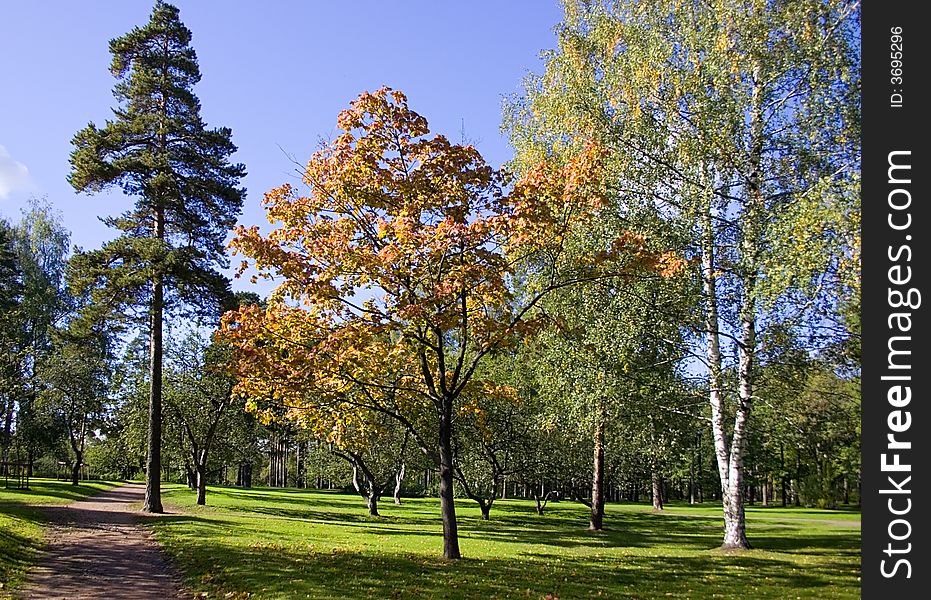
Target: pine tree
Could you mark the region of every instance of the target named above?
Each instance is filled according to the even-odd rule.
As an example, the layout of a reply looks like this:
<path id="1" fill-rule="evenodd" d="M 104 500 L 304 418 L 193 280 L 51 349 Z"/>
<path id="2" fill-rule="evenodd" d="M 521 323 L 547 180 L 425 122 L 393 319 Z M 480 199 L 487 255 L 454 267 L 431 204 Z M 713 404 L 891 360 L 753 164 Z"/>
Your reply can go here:
<path id="1" fill-rule="evenodd" d="M 99 306 L 129 314 L 142 310 L 148 319 L 150 348 L 150 405 L 146 495 L 143 511 L 161 513 L 159 478 L 160 474 L 162 337 L 163 315 L 175 305 L 206 311 L 217 310 L 217 299 L 228 294 L 228 280 L 217 272 L 228 264 L 222 244 L 241 211 L 245 190 L 236 186 L 245 174 L 244 166 L 228 162 L 235 149 L 229 128 L 208 129 L 200 118 L 200 104 L 192 89 L 201 78 L 194 49 L 190 46 L 191 32 L 181 23 L 177 7 L 158 1 L 147 24 L 111 41 L 111 72 L 118 81 L 112 93 L 120 104 L 102 129 L 91 123 L 74 136 L 69 181 L 77 191 L 92 193 L 114 185 L 136 199 L 134 206 L 120 216 L 103 220 L 121 234 L 98 250 L 79 254 L 72 263 L 71 282 L 79 290 L 91 290 L 92 299 Z"/>

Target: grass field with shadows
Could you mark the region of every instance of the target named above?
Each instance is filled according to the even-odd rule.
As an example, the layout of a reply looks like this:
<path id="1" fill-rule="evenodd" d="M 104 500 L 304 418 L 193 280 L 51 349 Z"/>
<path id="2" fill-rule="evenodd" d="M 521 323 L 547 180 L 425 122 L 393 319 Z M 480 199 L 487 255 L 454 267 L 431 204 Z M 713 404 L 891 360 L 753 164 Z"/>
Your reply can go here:
<path id="1" fill-rule="evenodd" d="M 182 486 L 169 485 L 163 493 L 170 515 L 147 519 L 148 525 L 186 575 L 190 586 L 210 597 L 288 599 L 396 598 L 401 599 L 581 598 L 768 598 L 778 599 L 859 598 L 860 534 L 859 512 L 749 507 L 748 534 L 755 549 L 735 554 L 718 551 L 724 529 L 719 507 L 675 505 L 656 515 L 644 504 L 608 505 L 604 532 L 587 532 L 587 508 L 569 501 L 550 505 L 545 516 L 536 515 L 531 502 L 508 500 L 496 502 L 489 521 L 482 521 L 475 502 L 457 501 L 462 561 L 443 562 L 438 500 L 406 498 L 400 507 L 386 501 L 380 505 L 381 518 L 370 518 L 360 497 L 329 492 L 263 489 L 209 488 L 206 507 L 196 507 L 193 494 Z"/>

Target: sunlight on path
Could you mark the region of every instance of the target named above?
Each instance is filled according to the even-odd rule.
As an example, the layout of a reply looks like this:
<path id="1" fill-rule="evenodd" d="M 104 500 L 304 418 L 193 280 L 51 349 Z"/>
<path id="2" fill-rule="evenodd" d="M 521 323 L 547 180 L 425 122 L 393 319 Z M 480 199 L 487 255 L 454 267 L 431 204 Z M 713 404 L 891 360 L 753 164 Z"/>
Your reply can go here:
<path id="1" fill-rule="evenodd" d="M 144 497 L 144 485 L 130 484 L 109 491 L 93 498 L 76 502 L 64 507 L 42 507 L 53 525 L 48 546 L 36 568 L 32 569 L 20 594 L 23 599 L 34 598 L 72 600 L 108 599 L 119 600 L 142 600 L 186 597 L 179 579 L 148 532 L 137 524 L 136 510 Z"/>

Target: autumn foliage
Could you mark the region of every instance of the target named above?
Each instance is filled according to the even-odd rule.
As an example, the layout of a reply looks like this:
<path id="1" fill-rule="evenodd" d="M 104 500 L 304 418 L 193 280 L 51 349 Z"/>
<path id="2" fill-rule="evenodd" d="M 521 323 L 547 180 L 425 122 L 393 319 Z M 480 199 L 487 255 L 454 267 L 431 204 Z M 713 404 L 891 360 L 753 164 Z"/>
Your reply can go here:
<path id="1" fill-rule="evenodd" d="M 448 510 L 452 510 L 451 452 L 448 440 L 457 410 L 481 410 L 481 398 L 510 392 L 473 378 L 482 357 L 542 325 L 534 308 L 546 292 L 591 278 L 674 272 L 681 262 L 669 254 L 647 251 L 642 236 L 627 233 L 584 264 L 568 267 L 560 262 L 560 246 L 607 206 L 602 185 L 605 150 L 593 142 L 583 145 L 573 159 L 563 164 L 545 161 L 512 185 L 506 173 L 490 168 L 473 146 L 454 144 L 441 135 L 430 136 L 426 119 L 409 109 L 405 95 L 386 88 L 363 94 L 338 116 L 339 136 L 312 156 L 303 173 L 304 195 L 288 183 L 267 193 L 263 201 L 274 230 L 265 235 L 256 227 L 238 227 L 232 248 L 252 260 L 262 276 L 282 279 L 264 310 L 254 305 L 226 315 L 222 334 L 233 344 L 240 391 L 267 417 L 286 415 L 339 445 L 362 445 L 374 410 L 400 420 L 441 469 L 441 485 L 448 474 Z M 532 268 L 539 283 L 530 290 L 515 287 L 515 275 Z M 448 545 L 454 530 L 445 527 L 447 558 L 458 558 L 458 547 Z"/>

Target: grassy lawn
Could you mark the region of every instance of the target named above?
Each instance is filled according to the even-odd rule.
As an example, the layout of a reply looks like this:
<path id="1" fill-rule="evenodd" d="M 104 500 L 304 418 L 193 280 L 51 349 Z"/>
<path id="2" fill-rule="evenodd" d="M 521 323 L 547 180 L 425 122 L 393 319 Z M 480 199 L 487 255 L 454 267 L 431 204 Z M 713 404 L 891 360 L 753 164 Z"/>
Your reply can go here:
<path id="1" fill-rule="evenodd" d="M 489 522 L 483 522 L 474 501 L 457 502 L 463 560 L 452 564 L 441 560 L 441 529 L 437 499 L 408 499 L 399 507 L 389 502 L 380 504 L 381 518 L 368 518 L 363 501 L 356 496 L 296 490 L 210 488 L 206 507 L 196 507 L 193 494 L 182 486 L 166 485 L 164 498 L 171 514 L 146 519 L 158 539 L 186 573 L 189 586 L 212 597 L 341 599 L 348 598 L 545 598 L 548 594 L 566 600 L 576 598 L 859 598 L 860 518 L 858 512 L 748 507 L 748 534 L 756 549 L 733 555 L 718 551 L 723 529 L 718 507 L 673 504 L 663 514 L 654 514 L 643 504 L 609 505 L 605 522 L 608 532 L 588 533 L 586 508 L 568 501 L 549 506 L 546 516 L 537 516 L 530 502 L 512 500 L 496 502 Z"/>
<path id="2" fill-rule="evenodd" d="M 20 583 L 27 567 L 43 544 L 44 528 L 44 519 L 39 505 L 69 504 L 74 501 L 95 495 L 118 484 L 106 482 L 84 482 L 78 486 L 73 486 L 68 482 L 51 479 L 34 478 L 30 480 L 30 490 L 7 489 L 0 478 L 0 597 L 6 597 L 10 590 Z"/>

